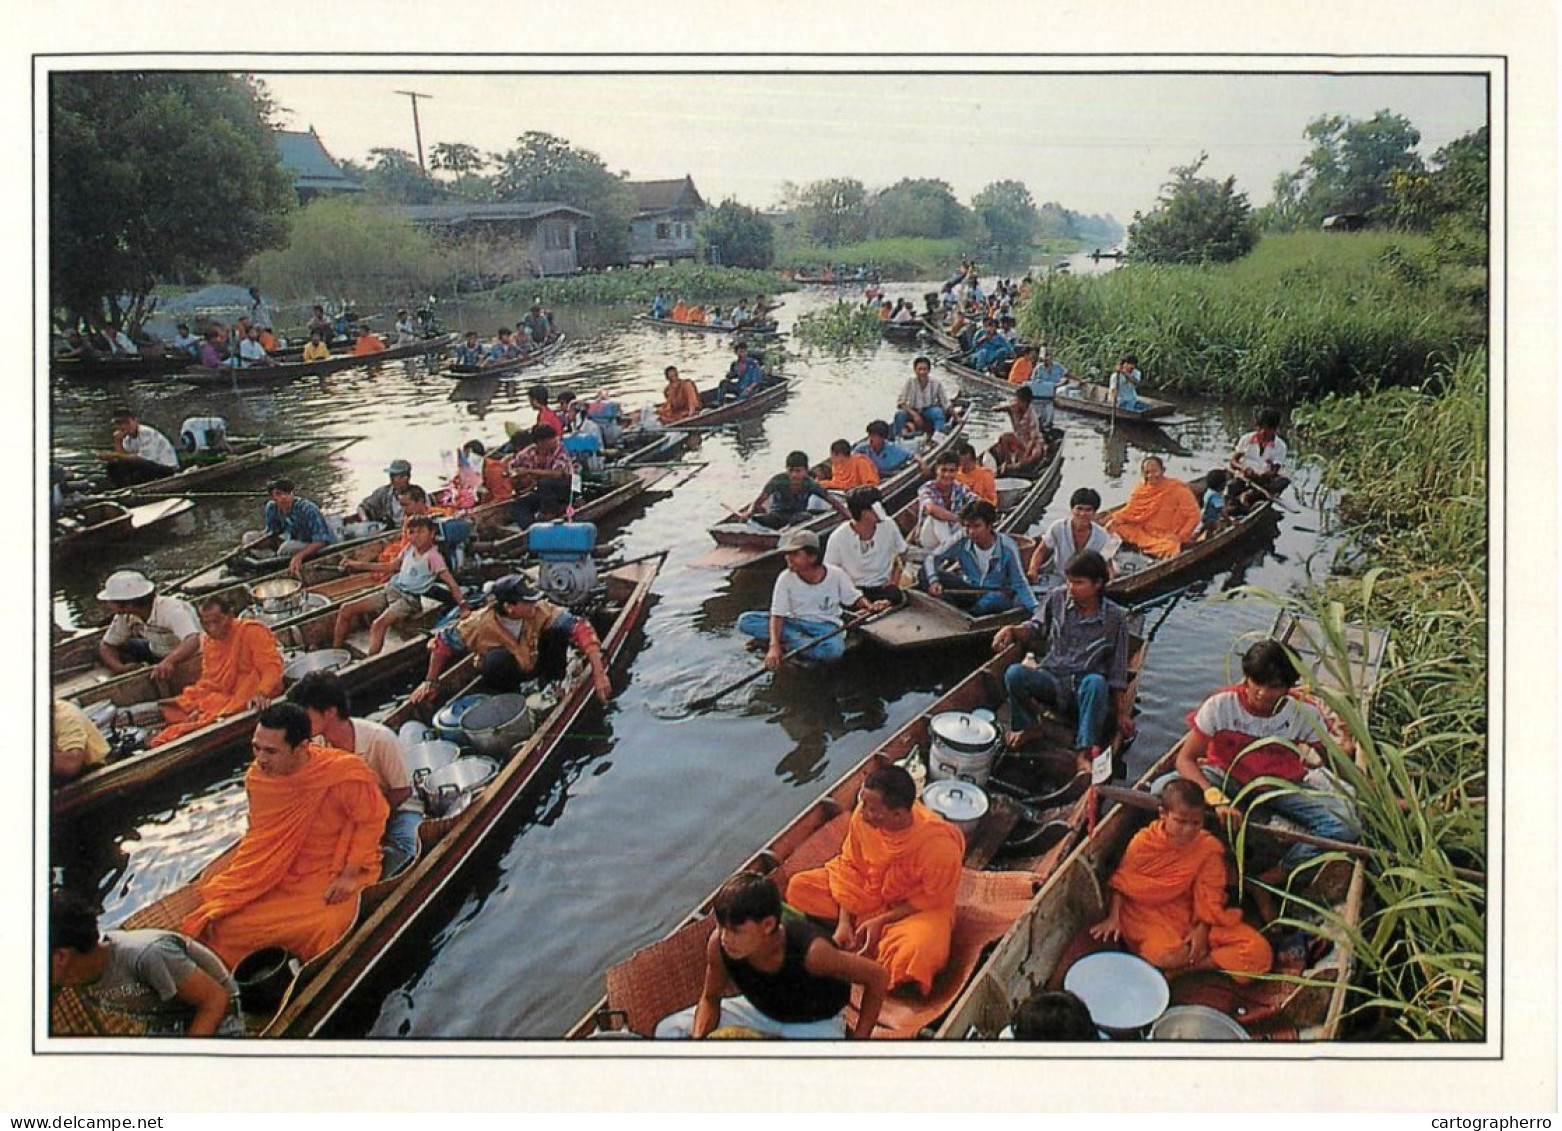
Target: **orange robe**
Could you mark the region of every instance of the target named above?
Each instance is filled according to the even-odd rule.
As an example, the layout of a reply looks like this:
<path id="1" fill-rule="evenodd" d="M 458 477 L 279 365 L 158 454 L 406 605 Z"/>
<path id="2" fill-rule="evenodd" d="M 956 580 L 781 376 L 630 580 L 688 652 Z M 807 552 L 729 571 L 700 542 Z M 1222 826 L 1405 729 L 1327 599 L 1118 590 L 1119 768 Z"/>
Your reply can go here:
<path id="1" fill-rule="evenodd" d="M 283 694 L 283 660 L 272 629 L 256 621 L 235 619 L 222 641 L 204 635 L 201 646 L 201 674 L 199 680 L 161 708 L 167 726 L 152 739 L 149 746 L 157 747 L 210 724 L 220 718 L 247 710 L 249 701 L 259 694 L 273 700 Z"/>
<path id="2" fill-rule="evenodd" d="M 841 853 L 820 868 L 796 874 L 788 884 L 785 901 L 804 914 L 835 920 L 844 906 L 856 924 L 906 902 L 918 910 L 885 928 L 874 959 L 889 972 L 890 987 L 913 981 L 925 996 L 949 956 L 965 847 L 961 832 L 918 802 L 912 806 L 913 824 L 899 833 L 885 833 L 864 822 L 860 808 L 852 815 Z"/>
<path id="3" fill-rule="evenodd" d="M 687 304 L 680 300 L 673 307 L 669 315 L 673 321 L 682 322 L 688 320 L 688 309 Z"/>
<path id="4" fill-rule="evenodd" d="M 956 480 L 965 486 L 979 498 L 996 506 L 998 497 L 995 474 L 992 470 L 978 463 L 969 472 L 957 471 Z"/>
<path id="5" fill-rule="evenodd" d="M 352 353 L 357 356 L 365 356 L 387 351 L 387 347 L 380 339 L 371 333 L 360 336 L 353 347 Z"/>
<path id="6" fill-rule="evenodd" d="M 329 905 L 323 900 L 326 889 L 348 864 L 359 865 L 361 887 L 377 881 L 381 864 L 380 843 L 389 810 L 373 770 L 361 757 L 330 747 L 312 747 L 311 757 L 297 773 L 283 777 L 267 777 L 252 766 L 245 776 L 250 825 L 227 868 L 201 886 L 202 904 L 181 923 L 183 932 L 211 947 L 231 969 L 251 952 L 278 945 L 305 961 L 323 952 L 346 933 L 356 917 L 359 900 L 354 896 Z"/>
<path id="7" fill-rule="evenodd" d="M 1011 366 L 1007 378 L 1008 382 L 1015 385 L 1023 384 L 1028 381 L 1034 370 L 1034 363 L 1028 354 L 1016 359 Z"/>
<path id="8" fill-rule="evenodd" d="M 1190 488 L 1183 482 L 1167 477 L 1154 486 L 1144 482 L 1135 487 L 1127 503 L 1115 512 L 1102 518 L 1102 525 L 1127 543 L 1153 557 L 1168 557 L 1180 552 L 1200 520 L 1200 507 Z"/>
<path id="9" fill-rule="evenodd" d="M 702 411 L 704 407 L 698 389 L 693 380 L 680 376 L 662 404 L 657 407 L 657 417 L 663 423 L 670 423 L 686 419 Z"/>
<path id="10" fill-rule="evenodd" d="M 1123 937 L 1135 953 L 1156 966 L 1166 966 L 1198 923 L 1208 923 L 1210 956 L 1216 966 L 1238 978 L 1269 971 L 1272 960 L 1271 946 L 1257 931 L 1243 922 L 1239 909 L 1225 906 L 1226 869 L 1222 842 L 1203 829 L 1189 847 L 1172 845 L 1159 819 L 1132 839 L 1109 885 L 1122 896 L 1119 915 Z"/>
<path id="11" fill-rule="evenodd" d="M 818 481 L 820 486 L 837 491 L 846 491 L 854 488 L 878 486 L 881 481 L 878 471 L 869 458 L 861 453 L 853 452 L 844 460 L 838 461 L 832 456 L 830 463 L 829 478 Z"/>

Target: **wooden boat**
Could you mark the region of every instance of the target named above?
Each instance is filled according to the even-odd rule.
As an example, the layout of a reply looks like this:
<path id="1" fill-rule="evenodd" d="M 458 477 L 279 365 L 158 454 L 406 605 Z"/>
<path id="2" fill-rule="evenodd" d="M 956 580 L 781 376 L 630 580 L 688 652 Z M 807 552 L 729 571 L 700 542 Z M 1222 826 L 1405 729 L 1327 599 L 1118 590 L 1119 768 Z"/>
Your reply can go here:
<path id="1" fill-rule="evenodd" d="M 318 444 L 332 442 L 334 451 L 357 442 L 358 437 L 323 437 L 318 440 L 269 441 L 263 438 L 229 438 L 229 452 L 188 458 L 177 472 L 160 479 L 105 492 L 102 497 L 114 499 L 151 498 L 175 495 L 253 470 L 273 462 L 288 458 Z"/>
<path id="2" fill-rule="evenodd" d="M 189 364 L 189 356 L 169 351 L 156 355 L 144 352 L 138 356 L 88 357 L 66 356 L 53 356 L 50 360 L 51 376 L 73 379 L 100 380 L 161 376 L 178 371 Z"/>
<path id="3" fill-rule="evenodd" d="M 178 380 L 204 385 L 245 385 L 287 380 L 302 376 L 323 375 L 357 367 L 373 366 L 384 362 L 416 357 L 446 350 L 455 344 L 458 336 L 452 333 L 440 335 L 401 346 L 392 346 L 381 352 L 367 355 L 341 354 L 316 362 L 285 362 L 279 364 L 232 369 L 209 370 L 203 367 L 188 367 L 178 373 Z"/>
<path id="4" fill-rule="evenodd" d="M 705 408 L 691 417 L 665 425 L 668 430 L 690 431 L 720 427 L 732 422 L 761 414 L 780 402 L 791 390 L 793 382 L 776 374 L 766 374 L 759 391 L 745 399 L 718 403 L 718 390 L 714 387 L 701 392 L 701 401 Z"/>
<path id="5" fill-rule="evenodd" d="M 1051 793 L 1033 799 L 1044 806 L 1055 803 L 1056 818 L 1033 829 L 1022 807 L 990 788 L 991 808 L 968 838 L 950 960 L 925 999 L 904 988 L 888 995 L 874 1038 L 911 1038 L 944 1013 L 960 993 L 984 952 L 1026 909 L 1034 895 L 1084 834 L 1087 815 L 1082 774 Z M 869 774 L 881 766 L 916 758 L 930 747 L 930 720 L 939 714 L 998 708 L 1004 704 L 1003 672 L 1021 656 L 1017 647 L 983 664 L 880 746 L 735 870 L 769 873 L 783 889 L 792 874 L 822 865 L 839 851 L 857 794 Z M 638 951 L 606 972 L 606 995 L 567 1035 L 573 1039 L 623 1029 L 649 1038 L 660 1018 L 697 1002 L 702 986 L 705 946 L 715 923 L 710 908 L 714 890 L 660 941 Z M 1047 735 L 1047 750 L 1073 766 L 1072 731 L 1060 726 Z M 1129 705 L 1134 703 L 1145 645 L 1136 635 L 1130 664 Z M 1003 754 L 994 767 L 995 778 L 1019 758 Z M 988 870 L 998 860 L 1003 870 Z"/>
<path id="6" fill-rule="evenodd" d="M 923 330 L 936 345 L 958 354 L 962 347 L 958 339 L 944 329 L 942 325 L 925 318 L 921 324 Z"/>
<path id="7" fill-rule="evenodd" d="M 128 507 L 112 499 L 90 500 L 71 508 L 52 520 L 51 554 L 67 553 L 82 548 L 107 544 L 162 524 L 194 509 L 195 502 L 187 498 L 168 498 L 134 507 Z"/>
<path id="8" fill-rule="evenodd" d="M 600 476 L 583 476 L 584 501 L 576 504 L 571 521 L 597 521 L 605 519 L 676 474 L 677 468 L 664 464 L 650 464 L 645 466 L 607 468 Z M 492 541 L 481 547 L 487 557 L 500 557 L 522 553 L 527 549 L 529 528 L 524 529 L 511 523 L 498 528 Z"/>
<path id="9" fill-rule="evenodd" d="M 823 540 L 842 520 L 841 515 L 832 509 L 817 514 L 805 521 L 779 530 L 766 529 L 745 519 L 737 512 L 729 512 L 708 531 L 717 544 L 717 549 L 692 563 L 698 566 L 731 569 L 745 568 L 759 562 L 779 559 L 778 545 L 783 535 L 801 529 L 813 531 Z M 879 488 L 884 508 L 890 512 L 897 510 L 917 491 L 923 476 L 921 468 L 913 461 L 881 482 Z M 951 451 L 962 438 L 965 421 L 963 415 L 955 419 L 939 441 L 918 454 L 929 467 L 944 452 Z"/>
<path id="10" fill-rule="evenodd" d="M 317 1035 L 358 984 L 382 962 L 398 940 L 406 936 L 508 812 L 542 774 L 553 768 L 561 741 L 593 697 L 589 673 L 575 671 L 560 689 L 556 705 L 537 721 L 536 731 L 510 754 L 495 777 L 460 812 L 419 825 L 420 854 L 400 874 L 370 886 L 360 893 L 357 919 L 346 935 L 328 950 L 302 966 L 274 1015 L 246 1017 L 252 1032 L 265 1036 L 302 1037 Z M 623 566 L 605 575 L 606 602 L 588 613 L 601 636 L 604 662 L 610 667 L 622 660 L 649 605 L 652 585 L 664 559 L 664 555 Z M 174 929 L 200 902 L 198 881 L 129 916 L 123 927 Z M 470 657 L 441 675 L 436 705 L 474 687 L 475 664 Z M 393 728 L 419 715 L 404 702 L 384 721 Z M 207 868 L 202 877 L 214 874 L 226 864 L 227 853 Z"/>
<path id="11" fill-rule="evenodd" d="M 756 337 L 781 337 L 775 320 L 750 321 L 739 326 L 729 322 L 709 323 L 698 323 L 679 321 L 668 318 L 656 318 L 648 314 L 643 313 L 634 315 L 634 320 L 660 328 L 703 334 L 729 334 Z"/>
<path id="12" fill-rule="evenodd" d="M 957 1040 L 996 1036 L 1009 1023 L 1017 1006 L 1040 988 L 1059 988 L 1070 963 L 1094 949 L 1106 949 L 1084 932 L 1105 915 L 1109 879 L 1131 838 L 1154 814 L 1135 807 L 1117 805 L 1050 878 L 983 965 L 934 1032 L 937 1038 Z M 1274 975 L 1239 987 L 1216 971 L 1185 974 L 1171 980 L 1171 1005 L 1196 1004 L 1219 1009 L 1255 1036 L 1274 1039 L 1336 1040 L 1355 961 L 1347 932 L 1325 924 L 1321 931 L 1333 947 L 1298 976 Z M 1316 686 L 1353 687 L 1364 702 L 1370 696 L 1383 660 L 1386 634 L 1353 626 L 1345 630 L 1352 651 L 1346 666 L 1323 656 L 1321 625 L 1314 619 L 1282 611 L 1270 635 L 1293 649 Z M 1364 863 L 1353 857 L 1341 899 L 1323 868 L 1308 898 L 1322 906 L 1333 906 L 1336 919 L 1353 930 L 1360 921 L 1365 885 Z M 1175 747 L 1137 783 L 1141 790 L 1173 766 Z M 1248 843 L 1259 839 L 1250 829 Z"/>
<path id="13" fill-rule="evenodd" d="M 1028 614 L 1021 606 L 999 613 L 975 616 L 957 604 L 919 589 L 907 589 L 905 605 L 863 626 L 860 631 L 863 638 L 886 649 L 897 650 L 937 644 L 952 645 L 990 640 L 998 628 L 1024 620 Z M 1017 504 L 1000 514 L 997 530 L 1012 536 L 1021 535 L 1037 513 L 1042 510 L 1061 480 L 1062 446 L 1060 441 L 1054 446 L 1047 463 L 1037 471 L 1029 489 Z M 1027 538 L 1021 554 L 1026 556 L 1033 547 Z"/>
<path id="14" fill-rule="evenodd" d="M 898 323 L 891 321 L 881 323 L 881 333 L 885 339 L 902 343 L 908 343 L 915 342 L 923 332 L 923 326 L 921 322 Z"/>
<path id="15" fill-rule="evenodd" d="M 1106 590 L 1106 595 L 1121 603 L 1133 603 L 1181 587 L 1225 555 L 1269 529 L 1279 516 L 1274 503 L 1264 500 L 1241 518 L 1224 520 L 1219 526 L 1181 552 L 1169 558 L 1155 559 L 1135 553 L 1120 553 L 1113 559 L 1118 571 Z M 1205 483 L 1203 476 L 1188 483 L 1196 499 L 1202 499 Z M 1101 517 L 1109 516 L 1120 509 L 1121 505 L 1104 511 Z"/>
<path id="16" fill-rule="evenodd" d="M 525 356 L 506 362 L 484 367 L 474 367 L 451 364 L 440 370 L 439 375 L 457 380 L 478 379 L 506 376 L 537 365 L 549 359 L 563 348 L 567 336 L 561 332 L 553 335 L 548 341 Z"/>
<path id="17" fill-rule="evenodd" d="M 1074 381 L 1060 384 L 1054 396 L 1055 408 L 1126 421 L 1144 422 L 1175 414 L 1176 406 L 1169 402 L 1141 396 L 1142 409 L 1131 411 L 1119 407 L 1114 410 L 1107 386 Z M 1011 394 L 1016 386 L 990 373 L 982 372 L 961 363 L 957 355 L 941 359 L 940 365 L 960 378 L 962 385 L 971 384 Z"/>

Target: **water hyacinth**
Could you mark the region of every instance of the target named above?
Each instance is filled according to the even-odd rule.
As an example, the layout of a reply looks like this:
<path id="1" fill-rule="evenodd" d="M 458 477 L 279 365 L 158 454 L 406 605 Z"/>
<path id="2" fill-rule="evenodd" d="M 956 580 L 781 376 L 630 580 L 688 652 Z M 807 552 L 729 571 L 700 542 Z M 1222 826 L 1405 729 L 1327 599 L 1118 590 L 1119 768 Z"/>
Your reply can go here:
<path id="1" fill-rule="evenodd" d="M 772 295 L 795 288 L 777 272 L 703 265 L 683 260 L 669 267 L 633 267 L 598 273 L 506 283 L 492 293 L 497 301 L 527 303 L 536 298 L 549 305 L 635 303 L 649 304 L 659 290 L 673 298 L 701 302 L 717 299 L 752 299 L 759 294 Z"/>
<path id="2" fill-rule="evenodd" d="M 809 346 L 839 350 L 869 347 L 882 338 L 882 324 L 875 309 L 858 303 L 840 301 L 827 308 L 799 316 L 792 329 L 798 339 Z"/>

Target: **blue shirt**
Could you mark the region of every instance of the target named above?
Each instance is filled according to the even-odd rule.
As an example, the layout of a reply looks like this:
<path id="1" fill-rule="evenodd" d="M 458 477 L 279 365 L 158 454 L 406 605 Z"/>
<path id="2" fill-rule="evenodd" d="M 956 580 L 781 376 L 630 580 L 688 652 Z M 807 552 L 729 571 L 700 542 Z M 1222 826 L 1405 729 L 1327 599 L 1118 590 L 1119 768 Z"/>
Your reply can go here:
<path id="1" fill-rule="evenodd" d="M 484 351 L 480 344 L 470 345 L 463 344 L 455 350 L 455 364 L 462 367 L 473 368 L 480 366 L 484 356 Z"/>
<path id="2" fill-rule="evenodd" d="M 913 457 L 911 452 L 896 442 L 886 440 L 881 451 L 875 452 L 865 439 L 854 446 L 853 452 L 865 455 L 874 465 L 882 477 L 899 469 L 912 461 Z"/>
<path id="3" fill-rule="evenodd" d="M 1031 376 L 1026 383 L 1031 389 L 1036 399 L 1050 399 L 1054 396 L 1057 386 L 1067 374 L 1067 368 L 1055 360 L 1049 363 L 1043 363 L 1038 358 Z"/>
<path id="4" fill-rule="evenodd" d="M 332 545 L 336 540 L 317 505 L 303 498 L 295 497 L 289 515 L 283 516 L 274 500 L 267 503 L 263 514 L 266 534 L 280 534 L 284 539 L 306 543 L 321 542 Z"/>
<path id="5" fill-rule="evenodd" d="M 745 397 L 758 390 L 763 383 L 764 375 L 759 363 L 752 357 L 746 357 L 742 371 L 738 373 L 738 364 L 735 360 L 728 370 L 728 379 L 737 379 L 737 392 L 740 397 Z"/>
<path id="6" fill-rule="evenodd" d="M 1211 489 L 1206 489 L 1204 496 L 1201 522 L 1205 524 L 1211 524 L 1220 520 L 1223 516 L 1225 501 L 1224 493 Z"/>
<path id="7" fill-rule="evenodd" d="M 936 580 L 943 584 L 955 584 L 967 587 L 1005 591 L 1025 610 L 1035 612 L 1037 602 L 1025 573 L 1017 545 L 1008 534 L 998 533 L 995 547 L 985 572 L 979 569 L 974 553 L 974 544 L 969 537 L 958 538 L 924 561 L 924 580 L 929 584 Z"/>

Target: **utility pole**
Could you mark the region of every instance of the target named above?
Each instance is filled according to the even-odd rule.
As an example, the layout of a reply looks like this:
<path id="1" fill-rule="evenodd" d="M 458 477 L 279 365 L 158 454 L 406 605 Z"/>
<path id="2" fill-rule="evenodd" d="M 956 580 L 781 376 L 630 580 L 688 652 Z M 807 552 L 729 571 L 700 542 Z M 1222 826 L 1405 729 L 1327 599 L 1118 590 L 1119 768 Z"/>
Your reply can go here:
<path id="1" fill-rule="evenodd" d="M 408 96 L 411 100 L 418 159 L 421 170 L 426 171 L 418 110 L 418 98 L 431 99 L 430 95 L 418 92 L 406 91 L 395 91 L 396 94 Z"/>

